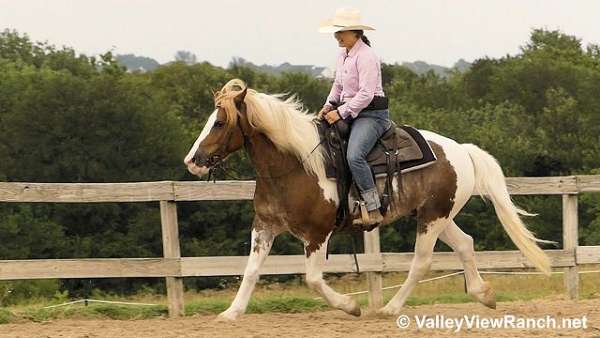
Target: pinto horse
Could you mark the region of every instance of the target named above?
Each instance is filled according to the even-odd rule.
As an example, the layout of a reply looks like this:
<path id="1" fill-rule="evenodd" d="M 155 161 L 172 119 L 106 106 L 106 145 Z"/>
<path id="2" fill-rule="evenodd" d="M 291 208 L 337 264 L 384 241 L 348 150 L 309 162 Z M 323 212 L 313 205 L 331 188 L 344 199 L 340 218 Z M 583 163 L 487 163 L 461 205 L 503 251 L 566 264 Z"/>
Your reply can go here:
<path id="1" fill-rule="evenodd" d="M 201 177 L 230 154 L 244 147 L 248 153 L 256 172 L 256 187 L 254 201 L 255 216 L 253 220 L 251 247 L 242 282 L 234 300 L 228 309 L 219 315 L 220 319 L 234 320 L 244 313 L 259 276 L 259 270 L 268 254 L 277 235 L 287 231 L 303 242 L 306 256 L 306 283 L 323 297 L 329 305 L 356 316 L 362 314 L 358 303 L 350 297 L 338 293 L 326 284 L 322 273 L 326 258 L 327 242 L 334 228 L 339 200 L 335 182 L 326 178 L 324 164 L 324 154 L 319 146 L 319 136 L 314 122 L 315 116 L 304 111 L 300 103 L 293 98 L 283 99 L 281 95 L 269 95 L 247 88 L 244 82 L 234 78 L 215 94 L 215 109 L 184 160 L 189 172 Z M 473 144 L 459 144 L 453 140 L 429 131 L 421 131 L 437 156 L 436 163 L 422 169 L 402 174 L 402 186 L 393 180 L 393 207 L 386 214 L 383 226 L 403 216 L 415 214 L 417 221 L 415 253 L 406 281 L 394 297 L 378 313 L 397 315 L 418 281 L 422 279 L 429 269 L 435 244 L 438 238 L 450 246 L 458 255 L 463 265 L 467 292 L 484 305 L 495 308 L 495 293 L 490 284 L 482 279 L 476 265 L 472 237 L 462 231 L 453 219 L 475 192 L 491 200 L 499 219 L 510 238 L 535 267 L 548 275 L 551 270 L 549 258 L 535 242 L 545 242 L 537 239 L 525 226 L 518 215 L 533 215 L 516 207 L 512 202 L 507 189 L 503 172 L 494 157 Z M 384 183 L 380 177 L 377 183 L 380 190 Z"/>

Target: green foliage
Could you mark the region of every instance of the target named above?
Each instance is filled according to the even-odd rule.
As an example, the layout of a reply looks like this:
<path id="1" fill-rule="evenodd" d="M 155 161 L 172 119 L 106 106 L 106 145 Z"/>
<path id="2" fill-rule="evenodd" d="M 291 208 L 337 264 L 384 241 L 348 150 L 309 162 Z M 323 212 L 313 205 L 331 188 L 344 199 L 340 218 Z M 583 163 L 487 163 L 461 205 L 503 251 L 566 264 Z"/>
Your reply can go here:
<path id="1" fill-rule="evenodd" d="M 142 319 L 147 319 L 160 316 L 165 316 L 168 312 L 167 307 L 162 305 L 154 306 L 129 306 L 109 304 L 102 304 L 90 303 L 89 306 L 75 305 L 47 309 L 41 308 L 29 308 L 24 311 L 12 316 L 8 321 L 16 317 L 25 319 L 36 322 L 41 322 L 51 320 L 70 318 L 101 319 L 133 320 Z M 0 324 L 2 318 L 0 313 Z"/>
<path id="2" fill-rule="evenodd" d="M 89 308 L 93 314 L 95 314 L 112 319 L 126 320 L 137 319 L 145 319 L 168 314 L 166 306 L 139 306 L 141 307 L 106 305 L 95 305 Z"/>
<path id="3" fill-rule="evenodd" d="M 56 297 L 64 296 L 68 297 L 68 292 L 64 290 L 64 294 L 59 291 L 60 285 L 59 281 L 54 279 L 50 279 L 48 280 L 14 281 L 6 282 L 0 282 L 0 306 L 7 306 L 17 304 L 22 304 L 43 299 L 52 299 L 53 297 L 58 300 L 64 300 L 65 297 L 58 298 Z"/>
<path id="4" fill-rule="evenodd" d="M 581 195 L 579 206 L 579 223 L 585 225 L 580 237 L 580 241 L 581 245 L 600 245 L 600 194 L 590 193 L 586 193 Z M 600 169 L 595 169 L 589 174 L 593 174 L 597 175 L 600 174 Z"/>
<path id="5" fill-rule="evenodd" d="M 63 227 L 55 221 L 49 219 L 48 215 L 42 210 L 31 205 L 5 205 L 0 205 L 0 244 L 0 256 L 4 259 L 47 258 L 51 258 L 54 256 L 62 256 L 66 248 L 68 239 L 65 235 Z"/>
<path id="6" fill-rule="evenodd" d="M 259 300 L 253 300 L 249 303 L 248 310 L 249 313 L 264 313 L 268 312 L 289 313 L 307 312 L 312 311 L 320 310 L 330 307 L 322 300 L 317 300 L 310 298 L 287 296 L 282 296 L 275 298 L 271 298 Z"/>
<path id="7" fill-rule="evenodd" d="M 270 297 L 263 299 L 255 299 L 251 300 L 248 306 L 247 313 L 289 313 L 308 312 L 322 310 L 328 308 L 328 305 L 321 300 L 316 300 L 311 298 L 298 296 L 284 296 L 280 295 L 276 297 Z M 204 299 L 187 302 L 185 310 L 186 315 L 201 314 L 216 314 L 226 310 L 230 303 L 230 300 L 224 299 L 212 299 Z"/>
<path id="8" fill-rule="evenodd" d="M 11 322 L 11 321 L 13 318 L 13 316 L 11 312 L 5 309 L 0 308 L 0 324 L 5 324 Z"/>

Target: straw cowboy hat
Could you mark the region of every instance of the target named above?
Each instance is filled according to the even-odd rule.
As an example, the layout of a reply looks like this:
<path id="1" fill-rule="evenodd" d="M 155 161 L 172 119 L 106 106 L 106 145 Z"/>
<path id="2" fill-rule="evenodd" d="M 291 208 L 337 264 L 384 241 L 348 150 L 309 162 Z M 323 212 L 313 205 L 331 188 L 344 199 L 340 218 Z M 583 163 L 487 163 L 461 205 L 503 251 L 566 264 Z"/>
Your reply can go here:
<path id="1" fill-rule="evenodd" d="M 340 8 L 337 9 L 334 17 L 321 23 L 319 28 L 319 32 L 324 33 L 332 33 L 340 31 L 353 30 L 376 30 L 372 27 L 368 26 L 362 24 L 360 18 L 360 12 L 358 9 L 348 8 Z"/>

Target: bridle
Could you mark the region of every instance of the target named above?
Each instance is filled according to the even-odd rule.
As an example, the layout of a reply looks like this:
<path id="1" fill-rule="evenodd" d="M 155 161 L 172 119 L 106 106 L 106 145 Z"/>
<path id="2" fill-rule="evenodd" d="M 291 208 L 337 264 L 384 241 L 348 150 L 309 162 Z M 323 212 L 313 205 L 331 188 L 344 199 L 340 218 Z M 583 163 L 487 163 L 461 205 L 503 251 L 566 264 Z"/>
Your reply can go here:
<path id="1" fill-rule="evenodd" d="M 258 178 L 269 179 L 274 179 L 286 177 L 294 171 L 295 167 L 285 171 L 282 175 L 272 175 L 266 176 L 258 175 L 254 178 L 247 178 L 235 177 L 228 175 L 228 171 L 232 171 L 241 176 L 239 172 L 233 168 L 226 166 L 224 161 L 227 156 L 225 153 L 225 149 L 231 140 L 234 128 L 229 128 L 226 138 L 226 142 L 222 143 L 215 153 L 205 160 L 202 164 L 208 167 L 209 170 L 206 181 L 211 181 L 211 177 L 214 183 L 216 183 L 216 177 L 215 173 L 219 170 L 226 176 L 238 180 L 249 180 Z M 244 148 L 247 154 L 249 153 L 249 146 L 251 143 L 251 137 L 255 135 L 253 133 L 249 135 L 244 132 L 244 129 L 240 123 L 242 116 L 239 110 L 237 113 L 238 117 L 236 123 L 236 127 L 239 128 L 244 140 Z M 325 140 L 326 139 L 322 139 L 315 146 L 308 155 L 300 163 L 302 166 L 304 163 Z"/>
<path id="2" fill-rule="evenodd" d="M 223 173 L 227 175 L 227 170 L 231 170 L 235 171 L 234 169 L 226 167 L 224 161 L 227 155 L 225 150 L 229 144 L 233 135 L 234 128 L 228 128 L 225 142 L 221 143 L 218 149 L 212 155 L 202 162 L 202 166 L 203 165 L 209 168 L 208 176 L 206 181 L 210 181 L 212 177 L 217 170 L 221 170 Z M 250 142 L 250 136 L 246 135 L 240 123 L 241 114 L 238 110 L 237 115 L 236 128 L 239 128 L 244 140 L 244 148 L 247 150 L 248 143 Z M 216 177 L 212 180 L 216 183 Z"/>

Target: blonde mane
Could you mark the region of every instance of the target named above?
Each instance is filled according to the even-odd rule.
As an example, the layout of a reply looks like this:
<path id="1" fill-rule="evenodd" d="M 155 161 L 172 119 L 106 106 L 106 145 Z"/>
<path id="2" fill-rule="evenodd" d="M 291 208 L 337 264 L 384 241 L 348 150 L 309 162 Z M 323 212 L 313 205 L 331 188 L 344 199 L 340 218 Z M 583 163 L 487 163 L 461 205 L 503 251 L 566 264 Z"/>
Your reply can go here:
<path id="1" fill-rule="evenodd" d="M 245 83 L 238 79 L 233 79 L 223 86 L 221 90 L 215 93 L 215 106 L 223 107 L 227 115 L 227 122 L 230 127 L 237 123 L 238 116 L 234 98 L 245 89 L 247 90 L 244 101 L 246 105 L 246 112 L 249 124 L 257 131 L 266 135 L 280 151 L 295 155 L 302 164 L 307 173 L 325 179 L 325 171 L 322 151 L 320 147 L 315 148 L 319 141 L 319 136 L 316 126 L 312 121 L 315 116 L 308 113 L 294 96 L 283 100 L 284 94 L 267 95 L 246 87 Z"/>

